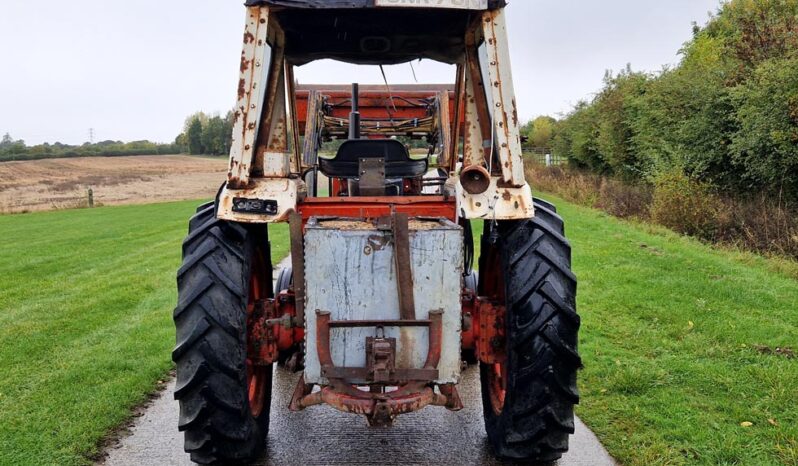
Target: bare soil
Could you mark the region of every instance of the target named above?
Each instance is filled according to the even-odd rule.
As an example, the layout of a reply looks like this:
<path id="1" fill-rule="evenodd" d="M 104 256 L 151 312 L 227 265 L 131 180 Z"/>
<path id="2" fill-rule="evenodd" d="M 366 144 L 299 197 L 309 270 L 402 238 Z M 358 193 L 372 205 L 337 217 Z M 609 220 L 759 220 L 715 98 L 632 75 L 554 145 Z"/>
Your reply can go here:
<path id="1" fill-rule="evenodd" d="M 86 207 L 88 203 L 88 189 L 92 188 L 95 205 L 140 204 L 180 200 L 212 198 L 226 178 L 227 166 L 227 157 L 211 158 L 187 156 L 131 156 L 127 157 L 94 157 L 5 162 L 0 163 L 0 213 L 14 213 Z"/>

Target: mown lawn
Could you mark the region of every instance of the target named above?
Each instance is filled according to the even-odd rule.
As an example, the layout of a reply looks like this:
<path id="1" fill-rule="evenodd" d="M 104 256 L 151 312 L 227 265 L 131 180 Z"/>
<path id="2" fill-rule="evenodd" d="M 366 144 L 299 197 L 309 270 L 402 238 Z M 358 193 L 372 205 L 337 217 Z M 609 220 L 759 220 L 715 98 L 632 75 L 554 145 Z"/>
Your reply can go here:
<path id="1" fill-rule="evenodd" d="M 50 464 L 67 465 L 88 463 L 102 438 L 131 415 L 131 408 L 145 399 L 171 368 L 170 353 L 175 340 L 171 317 L 176 298 L 174 277 L 180 261 L 180 248 L 188 220 L 198 202 L 162 204 L 51 212 L 0 217 L 0 464 Z M 287 252 L 286 237 L 277 235 L 273 244 L 277 258 Z"/>
<path id="2" fill-rule="evenodd" d="M 798 464 L 798 362 L 775 350 L 798 347 L 798 284 L 777 262 L 745 254 L 719 251 L 664 231 L 618 221 L 599 212 L 558 202 L 574 247 L 574 268 L 580 278 L 581 348 L 585 366 L 580 379 L 583 401 L 578 412 L 623 464 L 738 464 L 743 465 Z M 102 437 L 129 417 L 131 408 L 142 401 L 171 367 L 169 355 L 174 339 L 170 312 L 175 302 L 174 277 L 187 219 L 197 202 L 0 216 L 0 464 L 86 464 Z M 272 235 L 275 260 L 287 252 L 286 229 L 282 227 Z"/>
<path id="3" fill-rule="evenodd" d="M 798 283 L 793 265 L 742 253 L 720 251 L 664 230 L 623 222 L 591 209 L 576 207 L 552 198 L 561 208 L 574 249 L 574 269 L 580 279 L 578 303 L 583 320 L 580 348 L 585 366 L 579 382 L 583 400 L 578 412 L 618 460 L 628 465 L 798 465 L 798 359 L 790 358 L 790 349 L 798 352 Z M 792 276 L 783 270 L 792 268 Z"/>

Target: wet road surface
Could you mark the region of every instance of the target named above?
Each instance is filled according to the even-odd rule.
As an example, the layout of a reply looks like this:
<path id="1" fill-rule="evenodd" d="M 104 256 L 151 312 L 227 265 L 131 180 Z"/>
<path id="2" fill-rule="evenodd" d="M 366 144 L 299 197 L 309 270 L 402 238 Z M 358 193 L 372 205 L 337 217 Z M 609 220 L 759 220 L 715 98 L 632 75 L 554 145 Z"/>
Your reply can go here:
<path id="1" fill-rule="evenodd" d="M 298 376 L 281 369 L 275 372 L 270 432 L 267 452 L 257 465 L 484 465 L 506 465 L 490 456 L 482 418 L 478 370 L 473 366 L 465 372 L 460 391 L 466 409 L 456 413 L 440 408 L 430 407 L 420 412 L 399 417 L 393 428 L 377 429 L 368 427 L 364 418 L 338 412 L 328 407 L 318 406 L 299 413 L 289 413 L 287 406 Z M 177 431 L 178 405 L 172 398 L 174 386 L 172 381 L 164 393 L 147 410 L 131 429 L 131 434 L 110 450 L 104 464 L 108 466 L 158 465 L 193 465 L 182 449 L 182 434 Z M 582 423 L 578 421 L 576 435 L 571 438 L 571 451 L 556 465 L 561 466 L 611 466 L 615 464 L 595 437 Z"/>

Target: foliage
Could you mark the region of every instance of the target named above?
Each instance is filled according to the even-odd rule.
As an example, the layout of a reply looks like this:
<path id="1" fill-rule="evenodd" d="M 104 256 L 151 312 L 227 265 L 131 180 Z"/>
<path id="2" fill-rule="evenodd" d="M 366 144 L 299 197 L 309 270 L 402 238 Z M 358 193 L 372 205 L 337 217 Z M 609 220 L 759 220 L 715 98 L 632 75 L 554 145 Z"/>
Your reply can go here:
<path id="1" fill-rule="evenodd" d="M 732 95 L 735 102 L 740 131 L 735 134 L 732 143 L 732 151 L 735 164 L 744 168 L 745 181 L 752 186 L 771 186 L 781 191 L 786 189 L 790 198 L 798 198 L 798 193 L 795 178 L 798 174 L 798 58 L 783 61 L 771 60 L 760 65 L 748 81 L 735 89 Z"/>
<path id="2" fill-rule="evenodd" d="M 92 144 L 88 143 L 81 145 L 68 145 L 57 142 L 53 144 L 45 143 L 33 146 L 27 146 L 23 140 L 14 140 L 7 132 L 0 142 L 0 161 L 29 160 L 52 158 L 59 158 L 105 156 L 159 155 L 174 154 L 180 154 L 180 147 L 175 144 L 161 144 L 148 141 L 139 141 L 127 142 L 107 140 Z"/>
<path id="3" fill-rule="evenodd" d="M 711 187 L 705 183 L 693 180 L 680 171 L 674 171 L 659 175 L 655 182 L 655 187 L 650 212 L 652 221 L 680 233 L 711 241 L 715 239 L 719 227 L 720 219 L 723 215 L 723 203 L 712 191 Z"/>
<path id="4" fill-rule="evenodd" d="M 527 178 L 536 189 L 557 195 L 577 204 L 600 209 L 616 217 L 637 219 L 665 226 L 675 231 L 708 241 L 766 254 L 773 254 L 798 259 L 798 209 L 764 193 L 745 198 L 720 195 L 712 185 L 687 176 L 679 169 L 660 173 L 652 183 L 633 183 L 565 166 L 546 167 L 536 163 L 527 163 Z"/>
<path id="5" fill-rule="evenodd" d="M 609 168 L 605 163 L 597 145 L 598 126 L 597 115 L 597 107 L 590 105 L 582 100 L 573 110 L 569 117 L 559 123 L 558 133 L 553 142 L 553 149 L 556 154 L 568 156 L 572 164 L 580 168 L 586 168 L 599 173 L 607 172 Z"/>
<path id="6" fill-rule="evenodd" d="M 201 121 L 198 119 L 194 119 L 189 126 L 186 135 L 188 143 L 189 153 L 195 155 L 204 153 L 204 150 L 202 140 L 202 135 L 203 129 Z"/>
<path id="7" fill-rule="evenodd" d="M 234 113 L 230 112 L 223 118 L 218 115 L 208 115 L 202 112 L 197 112 L 186 119 L 183 132 L 176 138 L 175 143 L 185 151 L 193 155 L 228 155 L 231 147 L 234 118 Z"/>
<path id="8" fill-rule="evenodd" d="M 525 125 L 521 130 L 522 134 L 527 137 L 527 147 L 538 148 L 550 148 L 554 137 L 557 124 L 557 120 L 549 116 L 539 116 Z"/>
<path id="9" fill-rule="evenodd" d="M 703 29 L 696 27 L 694 37 L 682 50 L 682 62 L 676 67 L 651 75 L 632 71 L 630 67 L 616 74 L 608 73 L 601 91 L 590 101 L 580 103 L 557 125 L 554 146 L 555 152 L 569 157 L 572 165 L 599 173 L 653 184 L 660 175 L 677 171 L 696 181 L 710 184 L 723 193 L 749 198 L 764 191 L 790 202 L 798 202 L 798 177 L 788 175 L 798 170 L 798 0 L 731 0 L 722 4 L 718 12 Z"/>

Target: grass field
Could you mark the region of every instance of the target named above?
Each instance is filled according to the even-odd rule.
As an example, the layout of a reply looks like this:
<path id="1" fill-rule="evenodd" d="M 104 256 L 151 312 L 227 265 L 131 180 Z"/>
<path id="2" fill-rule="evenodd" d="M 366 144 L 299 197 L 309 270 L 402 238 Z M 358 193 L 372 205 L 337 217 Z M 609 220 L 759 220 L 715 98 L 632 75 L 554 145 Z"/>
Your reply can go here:
<path id="1" fill-rule="evenodd" d="M 170 353 L 175 341 L 171 313 L 176 301 L 175 275 L 180 259 L 180 245 L 197 201 L 143 206 L 128 206 L 4 216 L 0 216 L 0 386 L 0 464 L 85 464 L 104 436 L 131 416 L 131 408 L 142 402 L 171 368 Z M 286 235 L 277 235 L 273 244 L 276 258 L 287 253 Z"/>
<path id="2" fill-rule="evenodd" d="M 627 465 L 794 465 L 798 464 L 798 362 L 792 353 L 798 341 L 798 284 L 794 264 L 763 259 L 749 254 L 719 251 L 661 229 L 631 225 L 592 210 L 559 202 L 574 248 L 574 269 L 580 279 L 579 304 L 583 320 L 581 351 L 585 367 L 579 380 L 584 402 L 578 411 L 616 458 Z"/>
<path id="3" fill-rule="evenodd" d="M 578 411 L 618 460 L 631 465 L 672 464 L 798 465 L 798 361 L 790 355 L 798 340 L 798 276 L 795 265 L 728 251 L 720 251 L 661 230 L 622 222 L 595 211 L 558 202 L 574 246 L 574 268 L 580 278 L 581 346 L 585 367 L 579 380 L 584 400 Z M 0 290 L 0 464 L 82 464 L 95 452 L 104 435 L 123 422 L 171 367 L 169 354 L 174 340 L 170 311 L 175 302 L 174 277 L 186 221 L 197 202 L 53 212 L 0 217 Z M 272 235 L 276 258 L 288 251 L 285 228 Z"/>

